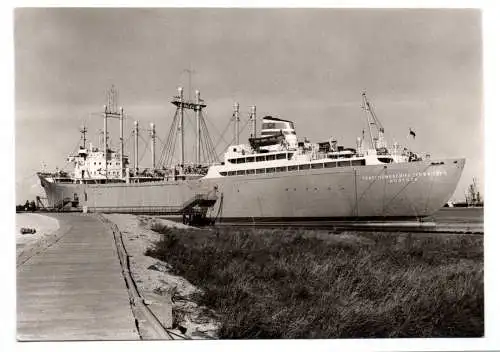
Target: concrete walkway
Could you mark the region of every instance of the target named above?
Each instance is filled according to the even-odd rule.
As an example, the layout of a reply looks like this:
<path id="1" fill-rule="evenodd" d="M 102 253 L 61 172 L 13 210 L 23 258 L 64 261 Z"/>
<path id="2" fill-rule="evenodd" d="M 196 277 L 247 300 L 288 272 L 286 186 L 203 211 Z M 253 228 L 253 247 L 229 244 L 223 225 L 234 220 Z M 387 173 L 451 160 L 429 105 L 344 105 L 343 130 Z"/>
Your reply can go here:
<path id="1" fill-rule="evenodd" d="M 20 341 L 67 340 L 139 340 L 134 318 L 130 307 L 129 298 L 115 246 L 112 233 L 95 216 L 83 214 L 62 214 L 56 216 L 61 223 L 66 222 L 72 226 L 60 226 L 64 232 L 59 241 L 40 254 L 34 256 L 17 269 L 17 336 Z"/>

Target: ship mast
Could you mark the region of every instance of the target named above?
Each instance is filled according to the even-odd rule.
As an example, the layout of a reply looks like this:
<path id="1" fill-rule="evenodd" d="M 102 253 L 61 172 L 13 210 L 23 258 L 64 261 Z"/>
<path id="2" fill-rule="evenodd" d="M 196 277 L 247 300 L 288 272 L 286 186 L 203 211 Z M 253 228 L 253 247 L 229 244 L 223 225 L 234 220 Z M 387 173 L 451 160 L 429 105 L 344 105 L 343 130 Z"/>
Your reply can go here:
<path id="1" fill-rule="evenodd" d="M 200 101 L 200 91 L 196 89 L 195 94 L 195 103 L 198 104 L 195 109 L 196 121 L 196 163 L 197 165 L 201 164 L 201 126 L 200 122 L 201 116 L 201 108 L 199 107 Z"/>
<path id="2" fill-rule="evenodd" d="M 151 130 L 150 129 L 151 137 L 151 147 L 152 165 L 152 169 L 155 170 L 155 151 L 156 137 L 155 124 L 153 123 L 150 124 Z"/>
<path id="3" fill-rule="evenodd" d="M 196 99 L 194 102 L 189 100 L 185 101 L 183 94 L 183 88 L 179 86 L 178 91 L 178 95 L 173 97 L 171 103 L 177 107 L 177 113 L 179 117 L 179 120 L 177 129 L 179 133 L 179 162 L 181 167 L 184 167 L 184 120 L 184 109 L 194 110 L 196 114 L 197 124 L 196 138 L 197 156 L 198 162 L 200 162 L 201 156 L 201 119 L 202 109 L 207 106 L 200 97 L 200 92 L 196 90 Z"/>
<path id="4" fill-rule="evenodd" d="M 120 178 L 124 178 L 124 148 L 123 127 L 124 112 L 123 107 L 120 107 L 120 115 L 119 119 L 120 123 L 120 138 L 119 136 L 120 144 Z"/>
<path id="5" fill-rule="evenodd" d="M 134 147 L 134 166 L 136 177 L 139 170 L 139 167 L 138 162 L 139 164 L 138 155 L 138 148 L 139 128 L 139 124 L 137 120 L 135 121 L 134 122 L 134 142 L 135 140 Z"/>
<path id="6" fill-rule="evenodd" d="M 104 111 L 103 115 L 104 119 L 104 145 L 105 167 L 105 178 L 108 179 L 108 141 L 107 122 L 108 118 L 115 118 L 119 119 L 120 127 L 119 135 L 120 145 L 120 177 L 123 178 L 123 172 L 124 168 L 123 161 L 124 148 L 123 127 L 124 111 L 121 106 L 118 110 L 117 103 L 117 97 L 118 93 L 113 84 L 111 88 L 107 93 L 107 103 L 104 107 Z M 85 146 L 85 139 L 84 141 L 84 148 Z"/>
<path id="7" fill-rule="evenodd" d="M 255 138 L 257 137 L 257 122 L 256 111 L 256 107 L 254 104 L 252 107 L 251 105 L 250 115 L 250 119 L 252 123 L 252 137 Z"/>
<path id="8" fill-rule="evenodd" d="M 83 141 L 83 149 L 86 149 L 86 135 L 88 131 L 86 127 L 87 126 L 83 126 L 80 130 L 81 135 L 82 133 Z"/>
<path id="9" fill-rule="evenodd" d="M 178 129 L 179 131 L 179 140 L 180 150 L 179 148 L 180 156 L 181 157 L 179 157 L 181 169 L 184 165 L 184 119 L 183 88 L 179 87 L 178 91 L 179 95 L 180 107 L 179 116 L 180 116 Z"/>
<path id="10" fill-rule="evenodd" d="M 237 102 L 235 102 L 233 107 L 234 109 L 233 113 L 234 121 L 234 137 L 236 145 L 239 145 L 239 124 L 240 120 L 239 111 L 239 103 Z"/>

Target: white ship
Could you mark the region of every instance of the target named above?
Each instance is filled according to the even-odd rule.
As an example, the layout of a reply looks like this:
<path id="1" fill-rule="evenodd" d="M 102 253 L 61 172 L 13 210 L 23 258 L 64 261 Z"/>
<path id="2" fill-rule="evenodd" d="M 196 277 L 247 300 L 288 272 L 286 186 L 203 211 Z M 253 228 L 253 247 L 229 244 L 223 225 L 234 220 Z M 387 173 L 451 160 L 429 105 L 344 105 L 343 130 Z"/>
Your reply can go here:
<path id="1" fill-rule="evenodd" d="M 433 159 L 429 156 L 422 157 L 398 144 L 388 145 L 384 138 L 384 129 L 363 92 L 363 108 L 366 112 L 369 137 L 357 139 L 355 148 L 341 147 L 334 138 L 318 143 L 298 139 L 293 121 L 269 116 L 262 117 L 262 131 L 258 137 L 256 108 L 252 107 L 249 120 L 253 126 L 249 144 L 239 143 L 239 106 L 235 104 L 233 115 L 236 143 L 228 147 L 222 162 L 202 163 L 209 159 L 211 140 L 202 134 L 206 127 L 202 112 L 206 105 L 197 91 L 194 101 L 185 101 L 182 88 L 172 102 L 177 107 L 164 150 L 168 156 L 163 160 L 171 160 L 177 145 L 178 163 L 155 165 L 155 128 L 151 126 L 151 142 L 152 168 L 140 171 L 137 161 L 138 125 L 135 123 L 135 165 L 130 169 L 128 158 L 124 153 L 123 134 L 123 111 L 108 103 L 104 112 L 104 135 L 107 136 L 107 118 L 120 119 L 120 151 L 109 150 L 106 137 L 103 150 L 90 145 L 87 149 L 85 141 L 77 154 L 70 157 L 74 165 L 73 173 L 38 173 L 46 194 L 49 208 L 81 210 L 92 212 L 109 212 L 175 214 L 205 216 L 218 221 L 318 220 L 399 219 L 419 219 L 433 214 L 450 199 L 460 178 L 465 162 L 464 158 Z M 184 159 L 184 113 L 186 109 L 194 110 L 196 122 L 196 161 L 188 165 Z"/>

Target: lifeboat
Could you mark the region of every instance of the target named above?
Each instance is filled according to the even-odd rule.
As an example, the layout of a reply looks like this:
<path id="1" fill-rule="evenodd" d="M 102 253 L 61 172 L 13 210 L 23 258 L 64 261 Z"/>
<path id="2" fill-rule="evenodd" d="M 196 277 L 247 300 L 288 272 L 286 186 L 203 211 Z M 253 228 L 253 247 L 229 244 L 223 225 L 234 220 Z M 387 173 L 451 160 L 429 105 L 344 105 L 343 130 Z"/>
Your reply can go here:
<path id="1" fill-rule="evenodd" d="M 249 142 L 251 146 L 253 149 L 257 149 L 261 147 L 280 144 L 284 141 L 285 137 L 282 132 L 279 132 L 279 133 L 272 135 L 265 136 L 252 138 L 249 138 Z"/>

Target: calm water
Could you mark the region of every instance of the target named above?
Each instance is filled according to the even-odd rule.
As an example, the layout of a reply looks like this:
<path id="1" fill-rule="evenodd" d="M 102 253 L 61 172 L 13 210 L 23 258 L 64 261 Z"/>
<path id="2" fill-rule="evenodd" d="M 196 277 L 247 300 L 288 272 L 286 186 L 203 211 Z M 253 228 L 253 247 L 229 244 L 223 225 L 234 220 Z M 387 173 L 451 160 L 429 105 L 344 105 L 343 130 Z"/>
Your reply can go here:
<path id="1" fill-rule="evenodd" d="M 484 213 L 484 208 L 443 208 L 431 217 L 438 224 L 446 223 L 449 224 L 456 224 L 471 223 L 469 224 L 483 223 Z"/>

